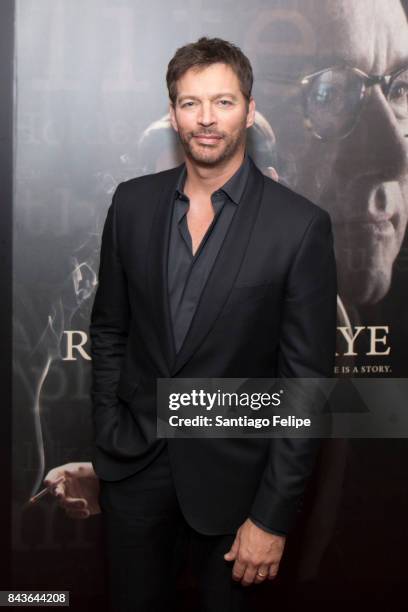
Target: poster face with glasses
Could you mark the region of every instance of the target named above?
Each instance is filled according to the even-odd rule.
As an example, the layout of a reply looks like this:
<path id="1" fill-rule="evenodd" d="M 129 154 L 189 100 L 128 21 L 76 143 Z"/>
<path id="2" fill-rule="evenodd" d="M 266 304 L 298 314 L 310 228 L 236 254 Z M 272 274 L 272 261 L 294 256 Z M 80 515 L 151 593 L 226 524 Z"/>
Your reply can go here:
<path id="1" fill-rule="evenodd" d="M 13 559 L 15 587 L 70 588 L 84 602 L 104 601 L 104 589 L 100 515 L 96 513 L 84 521 L 70 519 L 48 495 L 31 504 L 25 503 L 42 489 L 42 481 L 49 471 L 69 463 L 89 469 L 88 492 L 94 487 L 91 463 L 92 429 L 90 396 L 89 318 L 96 287 L 102 226 L 116 185 L 125 179 L 173 167 L 182 161 L 182 152 L 169 122 L 165 74 L 168 62 L 177 48 L 204 35 L 222 37 L 239 45 L 252 62 L 255 79 L 256 123 L 248 135 L 248 151 L 261 169 L 330 212 L 333 226 L 339 285 L 336 377 L 403 378 L 408 373 L 408 264 L 406 234 L 408 210 L 408 24 L 401 0 L 299 0 L 209 1 L 136 3 L 129 0 L 87 0 L 83 2 L 16 0 L 16 46 L 14 262 Z M 321 495 L 311 499 L 292 573 L 296 580 L 315 580 L 316 587 L 330 596 L 330 584 L 353 583 L 349 593 L 370 589 L 374 580 L 388 581 L 370 549 L 374 531 L 381 557 L 388 559 L 387 575 L 402 581 L 402 532 L 408 504 L 401 492 L 408 452 L 406 440 L 327 440 L 324 465 L 320 467 Z"/>

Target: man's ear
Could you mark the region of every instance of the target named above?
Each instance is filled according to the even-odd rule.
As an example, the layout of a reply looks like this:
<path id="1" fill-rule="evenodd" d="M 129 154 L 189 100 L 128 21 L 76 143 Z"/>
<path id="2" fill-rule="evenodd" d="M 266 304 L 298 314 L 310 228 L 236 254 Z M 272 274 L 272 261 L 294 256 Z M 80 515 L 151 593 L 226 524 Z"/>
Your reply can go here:
<path id="1" fill-rule="evenodd" d="M 247 115 L 246 126 L 247 128 L 251 127 L 254 123 L 255 119 L 255 112 L 256 106 L 254 98 L 251 96 L 250 100 L 248 104 L 248 110 Z"/>
<path id="2" fill-rule="evenodd" d="M 173 128 L 176 132 L 178 132 L 178 128 L 175 116 L 175 110 L 173 102 L 170 102 L 169 105 L 169 115 L 171 124 Z"/>

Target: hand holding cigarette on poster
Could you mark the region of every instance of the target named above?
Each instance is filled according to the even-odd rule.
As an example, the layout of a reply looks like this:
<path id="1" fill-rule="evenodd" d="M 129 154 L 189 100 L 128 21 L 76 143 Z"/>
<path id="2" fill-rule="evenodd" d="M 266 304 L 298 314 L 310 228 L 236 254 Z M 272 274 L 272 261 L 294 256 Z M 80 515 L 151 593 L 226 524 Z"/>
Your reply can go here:
<path id="1" fill-rule="evenodd" d="M 98 501 L 99 487 L 99 481 L 90 462 L 71 462 L 54 468 L 49 471 L 43 481 L 46 488 L 41 491 L 29 501 L 33 504 L 48 492 L 57 497 L 57 502 L 65 511 L 70 518 L 87 518 L 92 515 L 97 514 L 101 512 Z"/>

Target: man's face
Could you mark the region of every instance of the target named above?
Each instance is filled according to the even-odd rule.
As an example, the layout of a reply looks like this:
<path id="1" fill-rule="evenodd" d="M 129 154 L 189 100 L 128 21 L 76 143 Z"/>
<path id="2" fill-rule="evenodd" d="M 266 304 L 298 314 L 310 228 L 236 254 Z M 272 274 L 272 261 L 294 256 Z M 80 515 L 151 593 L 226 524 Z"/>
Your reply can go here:
<path id="1" fill-rule="evenodd" d="M 173 128 L 177 131 L 186 156 L 196 164 L 207 167 L 212 167 L 225 163 L 236 155 L 242 153 L 245 147 L 246 131 L 253 123 L 254 119 L 255 105 L 253 100 L 248 104 L 240 89 L 239 80 L 235 73 L 228 65 L 221 63 L 216 63 L 207 67 L 190 69 L 177 81 L 177 99 L 175 105 L 170 105 L 170 117 Z"/>
<path id="2" fill-rule="evenodd" d="M 368 74 L 388 74 L 408 62 L 408 29 L 405 15 L 398 0 L 324 0 L 288 0 L 284 10 L 270 11 L 261 16 L 249 35 L 250 54 L 255 66 L 255 74 L 259 73 L 257 96 L 262 100 L 261 109 L 270 121 L 276 135 L 278 152 L 282 163 L 281 173 L 291 186 L 327 210 L 332 215 L 340 294 L 347 302 L 358 304 L 373 303 L 381 299 L 389 290 L 393 263 L 401 247 L 407 223 L 408 191 L 407 177 L 408 123 L 395 115 L 379 85 L 369 87 L 361 113 L 353 130 L 347 137 L 329 142 L 318 140 L 305 126 L 298 86 L 280 85 L 270 76 L 277 72 L 292 76 L 310 73 L 345 61 Z M 270 50 L 260 41 L 262 33 L 274 43 Z M 262 74 L 270 75 L 262 81 Z M 276 44 L 276 40 L 289 42 Z"/>

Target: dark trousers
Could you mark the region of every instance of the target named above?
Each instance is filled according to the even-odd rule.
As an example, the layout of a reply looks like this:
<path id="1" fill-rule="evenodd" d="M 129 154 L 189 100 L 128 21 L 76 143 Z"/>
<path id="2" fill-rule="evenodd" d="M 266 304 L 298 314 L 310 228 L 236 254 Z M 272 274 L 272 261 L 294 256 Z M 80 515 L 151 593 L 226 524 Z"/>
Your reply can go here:
<path id="1" fill-rule="evenodd" d="M 167 612 L 180 610 L 175 596 L 177 577 L 181 574 L 195 585 L 199 608 L 194 604 L 194 612 L 243 612 L 250 609 L 248 601 L 252 587 L 245 587 L 231 579 L 232 562 L 226 562 L 223 557 L 233 542 L 235 534 L 208 536 L 198 533 L 188 525 L 181 512 L 174 487 L 166 445 L 161 453 L 143 470 L 125 479 L 113 482 L 100 481 L 100 498 L 109 571 L 111 612 Z"/>

